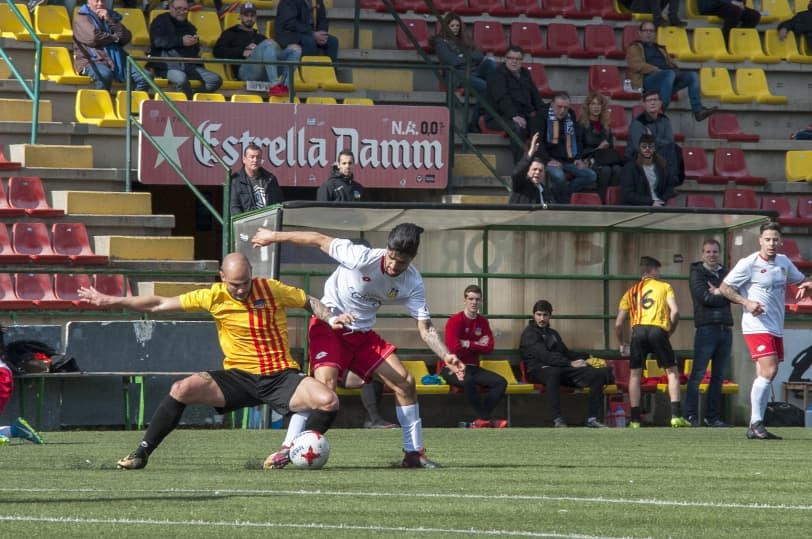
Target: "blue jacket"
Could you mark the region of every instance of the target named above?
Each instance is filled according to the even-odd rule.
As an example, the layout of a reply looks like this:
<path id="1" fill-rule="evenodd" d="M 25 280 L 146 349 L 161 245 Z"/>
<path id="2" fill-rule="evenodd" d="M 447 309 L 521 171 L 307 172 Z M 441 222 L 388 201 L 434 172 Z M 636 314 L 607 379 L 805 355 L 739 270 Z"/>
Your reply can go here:
<path id="1" fill-rule="evenodd" d="M 316 19 L 314 28 L 313 21 L 313 14 L 310 0 L 282 0 L 278 5 L 275 23 L 275 38 L 282 49 L 292 44 L 300 44 L 302 35 L 310 35 L 315 31 L 329 31 L 329 24 L 323 0 L 311 0 L 316 2 Z"/>

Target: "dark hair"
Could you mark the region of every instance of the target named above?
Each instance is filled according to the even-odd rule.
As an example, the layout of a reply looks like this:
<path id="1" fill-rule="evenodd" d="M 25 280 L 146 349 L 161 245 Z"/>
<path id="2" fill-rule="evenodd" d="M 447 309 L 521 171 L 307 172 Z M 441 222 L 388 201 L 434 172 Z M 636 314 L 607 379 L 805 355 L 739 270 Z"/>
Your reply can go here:
<path id="1" fill-rule="evenodd" d="M 657 95 L 659 98 L 659 91 L 657 90 L 646 90 L 648 91 L 644 91 L 641 95 L 641 100 L 644 101 L 649 97 L 653 95 Z"/>
<path id="2" fill-rule="evenodd" d="M 387 244 L 388 248 L 402 255 L 408 256 L 412 258 L 416 256 L 420 242 L 420 234 L 425 230 L 421 227 L 412 223 L 401 223 L 392 229 L 388 237 Z"/>
<path id="3" fill-rule="evenodd" d="M 508 48 L 506 52 L 512 52 L 511 51 L 520 53 L 520 54 L 524 55 L 525 53 L 524 49 L 519 45 L 511 43 Z"/>
<path id="4" fill-rule="evenodd" d="M 644 25 L 649 24 L 653 24 L 652 22 L 648 20 L 643 20 L 638 27 L 639 30 L 642 30 Z M 654 25 L 656 31 L 656 25 Z"/>
<path id="5" fill-rule="evenodd" d="M 472 292 L 477 294 L 482 295 L 482 291 L 480 287 L 479 286 L 475 284 L 470 284 L 472 285 L 467 286 L 464 291 L 464 297 L 467 297 L 467 294 Z"/>
<path id="6" fill-rule="evenodd" d="M 639 140 L 638 145 L 641 143 L 647 143 L 656 144 L 656 139 L 654 135 L 650 133 L 645 133 L 640 136 Z"/>
<path id="7" fill-rule="evenodd" d="M 336 160 L 337 163 L 339 161 L 341 156 L 348 156 L 352 158 L 354 164 L 355 159 L 352 151 L 348 149 L 344 149 L 339 152 L 339 153 Z"/>
<path id="8" fill-rule="evenodd" d="M 261 148 L 255 143 L 254 142 L 250 142 L 244 147 L 243 152 L 243 157 L 247 156 L 247 152 L 250 150 L 253 150 L 261 152 Z"/>
<path id="9" fill-rule="evenodd" d="M 702 245 L 703 247 L 706 245 L 711 244 L 716 245 L 721 251 L 721 245 L 719 241 L 713 238 L 707 238 L 709 239 L 705 239 Z"/>
<path id="10" fill-rule="evenodd" d="M 766 231 L 771 230 L 777 231 L 780 234 L 782 234 L 782 229 L 780 224 L 774 221 L 770 221 L 761 225 L 759 231 L 759 235 Z"/>
<path id="11" fill-rule="evenodd" d="M 431 38 L 432 47 L 438 38 L 439 39 L 451 42 L 464 52 L 470 52 L 477 49 L 476 45 L 469 38 L 466 32 L 464 23 L 458 14 L 453 12 L 449 12 L 442 18 L 439 32 Z M 450 29 L 450 23 L 456 20 L 460 25 L 460 30 L 458 35 L 453 34 Z"/>
<path id="12" fill-rule="evenodd" d="M 546 300 L 542 299 L 536 302 L 533 306 L 532 314 L 535 314 L 537 312 L 547 312 L 552 314 L 553 308 L 550 302 Z"/>
<path id="13" fill-rule="evenodd" d="M 552 101 L 554 101 L 558 99 L 562 99 L 567 101 L 571 101 L 571 98 L 568 92 L 561 90 L 563 91 L 557 91 L 554 95 L 552 99 Z"/>
<path id="14" fill-rule="evenodd" d="M 646 256 L 641 256 L 639 264 L 641 273 L 646 273 L 653 269 L 660 268 L 661 264 L 658 260 L 652 257 Z"/>

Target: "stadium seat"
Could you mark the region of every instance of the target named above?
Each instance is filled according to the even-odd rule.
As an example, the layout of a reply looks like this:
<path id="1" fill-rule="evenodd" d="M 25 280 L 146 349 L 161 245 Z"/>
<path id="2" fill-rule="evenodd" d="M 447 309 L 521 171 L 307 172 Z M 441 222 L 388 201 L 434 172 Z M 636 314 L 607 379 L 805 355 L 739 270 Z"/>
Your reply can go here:
<path id="1" fill-rule="evenodd" d="M 761 25 L 779 22 L 793 18 L 793 11 L 789 4 L 789 0 L 760 0 L 760 5 L 761 17 L 759 23 Z M 796 5 L 803 5 L 805 10 L 808 3 L 801 0 L 795 0 Z M 747 0 L 747 6 L 753 8 L 753 0 Z"/>
<path id="2" fill-rule="evenodd" d="M 693 30 L 693 51 L 705 51 L 713 55 L 712 57 L 719 62 L 726 62 L 737 63 L 745 61 L 746 56 L 741 54 L 733 54 L 728 51 L 721 29 L 717 27 L 700 27 Z"/>
<path id="3" fill-rule="evenodd" d="M 793 209 L 787 196 L 768 194 L 766 194 L 761 197 L 760 208 L 766 210 L 772 210 L 778 212 L 778 222 L 783 225 L 787 225 L 787 219 L 792 219 L 796 217 L 795 211 Z"/>
<path id="4" fill-rule="evenodd" d="M 764 41 L 765 51 L 767 55 L 780 57 L 788 62 L 803 63 L 808 64 L 812 63 L 812 57 L 801 53 L 798 48 L 796 38 L 793 32 L 788 32 L 787 36 L 783 41 L 779 39 L 779 35 L 777 29 L 766 29 L 764 37 Z"/>
<path id="5" fill-rule="evenodd" d="M 55 294 L 51 275 L 43 273 L 18 273 L 14 275 L 15 281 L 15 293 L 19 299 L 32 301 L 35 309 L 52 310 L 59 310 L 72 308 L 74 306 L 72 302 L 58 299 Z"/>
<path id="6" fill-rule="evenodd" d="M 221 34 L 222 30 L 219 17 L 215 11 L 203 10 L 188 12 L 188 21 L 196 27 L 201 44 L 209 48 L 212 48 Z"/>
<path id="7" fill-rule="evenodd" d="M 479 15 L 488 14 L 492 8 L 500 6 L 503 4 L 503 0 L 467 0 L 467 5 L 459 8 L 454 12 L 461 15 Z"/>
<path id="8" fill-rule="evenodd" d="M 424 19 L 402 19 L 402 21 L 410 31 L 420 47 L 426 52 L 430 52 L 428 25 Z M 399 24 L 398 24 L 395 31 L 397 48 L 403 50 L 414 50 L 415 48 L 412 42 L 408 37 Z"/>
<path id="9" fill-rule="evenodd" d="M 474 22 L 473 26 L 472 35 L 473 42 L 477 44 L 484 52 L 493 54 L 497 56 L 503 56 L 507 50 L 507 42 L 503 26 L 499 21 L 483 21 L 479 20 Z"/>
<path id="10" fill-rule="evenodd" d="M 308 104 L 336 105 L 337 103 L 336 98 L 329 96 L 310 96 L 305 99 L 305 103 Z"/>
<path id="11" fill-rule="evenodd" d="M 628 133 L 629 122 L 626 116 L 625 110 L 622 105 L 617 104 L 609 106 L 610 116 L 610 128 L 615 138 L 623 140 L 627 139 Z"/>
<path id="12" fill-rule="evenodd" d="M 54 41 L 68 43 L 73 43 L 73 34 L 71 21 L 67 11 L 64 5 L 55 5 L 39 4 L 34 9 L 34 29 L 37 35 L 44 41 Z"/>
<path id="13" fill-rule="evenodd" d="M 516 17 L 522 15 L 532 19 L 542 17 L 542 9 L 539 0 L 506 0 L 504 6 L 497 6 L 490 9 L 490 14 L 495 17 Z"/>
<path id="14" fill-rule="evenodd" d="M 590 57 L 602 57 L 614 59 L 621 59 L 625 58 L 625 54 L 623 50 L 617 47 L 617 43 L 615 38 L 614 29 L 608 25 L 604 24 L 589 24 L 584 27 L 584 48 L 585 52 L 590 54 Z"/>
<path id="15" fill-rule="evenodd" d="M 4 223 L 0 222 L 0 263 L 5 264 L 27 264 L 31 259 L 26 255 L 17 253 L 13 250 L 9 236 L 7 225 Z"/>
<path id="16" fill-rule="evenodd" d="M 6 156 L 1 145 L 0 147 L 0 171 L 14 171 L 18 170 L 22 167 L 22 163 L 18 162 L 9 161 Z"/>
<path id="17" fill-rule="evenodd" d="M 520 382 L 516 377 L 508 360 L 486 359 L 480 360 L 480 367 L 500 375 L 507 381 L 507 385 L 506 394 L 522 394 L 533 393 L 535 390 L 533 384 Z"/>
<path id="18" fill-rule="evenodd" d="M 320 88 L 327 91 L 350 92 L 355 90 L 354 84 L 350 83 L 339 82 L 336 77 L 335 70 L 329 57 L 323 56 L 303 56 L 301 59 L 302 64 L 301 69 L 296 70 L 297 74 L 295 84 L 295 88 L 300 91 L 307 91 L 304 87 L 315 85 L 316 88 Z M 308 62 L 317 62 L 323 65 L 304 65 Z"/>
<path id="19" fill-rule="evenodd" d="M 286 104 L 291 102 L 288 96 L 270 96 L 268 99 L 268 103 L 275 104 Z M 297 96 L 293 98 L 293 104 L 300 104 L 301 102 L 300 98 Z"/>
<path id="20" fill-rule="evenodd" d="M 802 226 L 808 226 L 812 225 L 812 197 L 800 197 L 797 201 L 796 211 L 796 215 L 799 220 L 802 220 Z"/>
<path id="21" fill-rule="evenodd" d="M 582 0 L 580 13 L 587 18 L 599 18 L 605 20 L 610 20 L 625 21 L 631 19 L 631 14 L 617 11 L 612 0 Z M 585 37 L 585 44 L 587 42 Z"/>
<path id="22" fill-rule="evenodd" d="M 719 99 L 723 103 L 748 103 L 752 102 L 752 98 L 748 96 L 742 96 L 733 91 L 729 73 L 726 68 L 715 68 L 703 67 L 699 69 L 700 89 L 703 97 L 710 97 Z"/>
<path id="23" fill-rule="evenodd" d="M 272 19 L 270 19 L 266 21 L 265 31 L 265 35 L 272 38 L 275 36 L 275 21 Z"/>
<path id="24" fill-rule="evenodd" d="M 8 197 L 2 181 L 0 178 L 0 217 L 9 218 L 15 218 L 22 217 L 26 215 L 25 209 L 12 207 L 9 203 Z"/>
<path id="25" fill-rule="evenodd" d="M 773 64 L 781 62 L 781 57 L 764 54 L 758 30 L 754 28 L 734 28 L 730 30 L 729 41 L 729 49 L 731 54 L 736 55 L 741 55 L 752 62 L 762 64 Z"/>
<path id="26" fill-rule="evenodd" d="M 581 44 L 576 27 L 570 23 L 550 23 L 547 27 L 547 37 L 546 48 L 541 51 L 539 55 L 545 57 L 560 57 L 565 56 L 573 58 L 585 58 L 590 57 L 591 53 L 588 54 Z"/>
<path id="27" fill-rule="evenodd" d="M 675 55 L 680 61 L 699 62 L 703 62 L 712 58 L 712 54 L 708 51 L 700 52 L 696 52 L 691 49 L 685 28 L 674 26 L 660 26 L 657 30 L 657 43 L 665 47 L 670 54 Z"/>
<path id="28" fill-rule="evenodd" d="M 541 0 L 541 18 L 554 18 L 560 15 L 566 18 L 575 19 L 587 19 L 592 18 L 592 15 L 587 15 L 579 11 L 574 1 L 575 0 Z"/>
<path id="29" fill-rule="evenodd" d="M 637 92 L 627 92 L 623 88 L 618 67 L 614 65 L 592 65 L 589 67 L 588 86 L 589 92 L 595 92 L 607 95 L 614 99 L 627 100 L 639 100 L 641 95 Z"/>
<path id="30" fill-rule="evenodd" d="M 720 176 L 734 180 L 737 185 L 766 185 L 767 181 L 766 177 L 756 177 L 751 175 L 747 167 L 744 152 L 738 148 L 717 148 L 714 152 L 713 171 L 714 175 Z"/>
<path id="31" fill-rule="evenodd" d="M 15 292 L 12 278 L 10 274 L 6 273 L 0 273 L 0 310 L 13 310 L 32 309 L 34 306 L 33 302 L 27 300 L 23 300 L 18 297 Z"/>
<path id="32" fill-rule="evenodd" d="M 196 102 L 226 102 L 225 95 L 218 93 L 196 92 L 193 96 L 192 100 Z"/>
<path id="33" fill-rule="evenodd" d="M 42 60 L 40 76 L 41 80 L 46 80 L 60 84 L 90 85 L 93 82 L 89 76 L 79 75 L 75 72 L 72 61 L 71 55 L 67 48 L 62 46 L 50 47 L 43 46 L 42 49 Z"/>
<path id="34" fill-rule="evenodd" d="M 53 209 L 47 201 L 42 181 L 39 177 L 18 177 L 9 178 L 8 194 L 10 206 L 24 209 L 29 216 L 43 218 L 60 217 L 64 215 L 64 211 L 60 209 Z"/>
<path id="35" fill-rule="evenodd" d="M 449 393 L 449 387 L 446 383 L 440 384 L 423 384 L 422 379 L 429 374 L 429 372 L 425 362 L 421 360 L 404 360 L 402 363 L 406 369 L 414 378 L 418 394 L 445 394 Z"/>
<path id="36" fill-rule="evenodd" d="M 791 150 L 786 153 L 785 166 L 785 173 L 787 181 L 812 181 L 812 150 Z"/>
<path id="37" fill-rule="evenodd" d="M 116 114 L 119 118 L 126 120 L 128 116 L 127 94 L 126 90 L 119 90 L 116 94 L 115 102 Z M 130 109 L 136 118 L 140 115 L 140 106 L 143 101 L 149 100 L 149 95 L 146 91 L 132 90 L 131 93 L 132 104 Z"/>
<path id="38" fill-rule="evenodd" d="M 342 104 L 347 105 L 352 105 L 373 106 L 375 102 L 370 98 L 360 97 L 352 98 L 348 97 L 343 99 Z"/>
<path id="39" fill-rule="evenodd" d="M 222 82 L 219 90 L 245 90 L 246 86 L 246 82 L 235 78 L 232 73 L 231 65 L 213 61 L 214 57 L 211 52 L 202 52 L 201 57 L 204 61 L 204 68 L 216 74 L 221 78 Z M 197 81 L 192 81 L 193 84 L 198 84 Z"/>
<path id="40" fill-rule="evenodd" d="M 686 178 L 694 180 L 701 184 L 726 184 L 729 179 L 716 175 L 712 173 L 703 148 L 683 146 L 682 151 L 683 160 Z"/>
<path id="41" fill-rule="evenodd" d="M 621 205 L 621 190 L 620 186 L 608 186 L 606 190 L 606 205 Z"/>
<path id="42" fill-rule="evenodd" d="M 498 129 L 493 129 L 489 127 L 486 123 L 486 117 L 484 114 L 479 117 L 478 126 L 481 134 L 491 134 L 506 137 L 508 136 L 506 132 L 502 130 Z"/>
<path id="43" fill-rule="evenodd" d="M 83 274 L 58 273 L 54 275 L 54 289 L 56 298 L 62 300 L 71 302 L 73 307 L 83 309 L 97 309 L 98 307 L 81 300 L 78 294 L 78 290 L 81 286 L 86 288 L 92 286 L 92 279 L 91 275 Z"/>
<path id="44" fill-rule="evenodd" d="M 93 284 L 96 289 L 103 294 L 120 297 L 131 296 L 133 295 L 128 279 L 123 274 L 94 274 L 93 279 Z"/>
<path id="45" fill-rule="evenodd" d="M 525 63 L 524 66 L 530 73 L 532 79 L 537 89 L 542 97 L 551 98 L 557 91 L 550 88 L 545 66 L 540 63 Z"/>
<path id="46" fill-rule="evenodd" d="M 757 134 L 746 134 L 742 132 L 735 114 L 718 112 L 708 117 L 708 129 L 709 137 L 715 139 L 721 139 L 738 142 L 758 142 L 761 137 Z"/>
<path id="47" fill-rule="evenodd" d="M 179 101 L 187 101 L 188 99 L 185 93 L 183 92 L 169 91 L 165 91 L 164 94 L 170 100 L 174 102 Z M 160 94 L 156 93 L 153 99 L 158 100 L 163 100 Z"/>
<path id="48" fill-rule="evenodd" d="M 10 6 L 3 1 L 0 5 L 0 37 L 11 40 L 24 41 L 33 41 L 31 35 L 16 16 L 12 12 Z M 25 5 L 17 4 L 18 10 L 21 15 L 29 25 L 33 27 L 32 19 L 28 10 Z"/>
<path id="49" fill-rule="evenodd" d="M 598 193 L 592 192 L 579 192 L 571 194 L 570 204 L 575 205 L 584 205 L 599 206 L 603 204 Z"/>
<path id="50" fill-rule="evenodd" d="M 749 97 L 757 103 L 768 104 L 787 104 L 788 98 L 784 96 L 773 95 L 770 91 L 767 82 L 764 70 L 759 68 L 751 69 L 738 68 L 735 76 L 736 84 L 736 90 L 737 94 Z"/>
<path id="51" fill-rule="evenodd" d="M 757 209 L 758 205 L 755 193 L 750 189 L 743 189 L 729 188 L 724 190 L 723 197 L 723 208 L 728 209 Z"/>
<path id="52" fill-rule="evenodd" d="M 126 120 L 119 117 L 114 109 L 110 93 L 106 90 L 88 89 L 82 89 L 77 90 L 75 101 L 75 112 L 76 120 L 80 123 L 94 125 L 100 127 L 109 127 L 120 128 L 126 126 Z"/>
<path id="53" fill-rule="evenodd" d="M 701 20 L 709 22 L 713 24 L 722 24 L 722 19 L 714 15 L 703 15 L 699 12 L 697 0 L 686 0 L 685 4 L 686 8 L 686 17 L 690 19 Z"/>
<path id="54" fill-rule="evenodd" d="M 233 94 L 230 98 L 231 102 L 263 103 L 264 101 L 261 95 L 255 94 Z"/>
<path id="55" fill-rule="evenodd" d="M 812 314 L 812 297 L 806 296 L 799 300 L 797 299 L 796 295 L 798 290 L 797 285 L 787 285 L 786 289 L 785 304 L 786 309 L 799 314 Z M 0 302 L 0 307 L 3 305 Z"/>
<path id="56" fill-rule="evenodd" d="M 685 198 L 685 208 L 701 208 L 716 209 L 716 204 L 713 195 L 705 194 L 687 194 Z"/>
<path id="57" fill-rule="evenodd" d="M 122 24 L 132 33 L 132 39 L 130 44 L 135 46 L 146 47 L 150 45 L 149 33 L 143 11 L 136 8 L 120 8 L 116 7 L 116 12 L 122 16 Z"/>
<path id="58" fill-rule="evenodd" d="M 15 252 L 26 255 L 34 262 L 43 263 L 65 264 L 69 262 L 69 257 L 66 255 L 57 254 L 53 249 L 46 225 L 41 222 L 18 222 L 13 224 L 12 233 L 12 246 Z"/>
<path id="59" fill-rule="evenodd" d="M 522 47 L 525 53 L 535 56 L 544 56 L 546 52 L 540 26 L 535 22 L 530 22 L 518 21 L 512 23 L 510 27 L 510 42 Z"/>
<path id="60" fill-rule="evenodd" d="M 51 230 L 52 244 L 55 252 L 69 257 L 72 263 L 86 265 L 100 265 L 109 263 L 109 257 L 104 255 L 96 255 L 92 250 L 86 228 L 83 223 L 61 223 L 54 223 Z"/>
<path id="61" fill-rule="evenodd" d="M 800 270 L 804 272 L 812 269 L 812 260 L 809 260 L 802 257 L 798 246 L 795 240 L 783 238 L 778 250 L 779 252 L 786 255 L 796 266 Z"/>
<path id="62" fill-rule="evenodd" d="M 631 24 L 623 27 L 622 38 L 622 49 L 624 53 L 624 57 L 629 45 L 633 42 L 640 40 L 639 24 Z"/>

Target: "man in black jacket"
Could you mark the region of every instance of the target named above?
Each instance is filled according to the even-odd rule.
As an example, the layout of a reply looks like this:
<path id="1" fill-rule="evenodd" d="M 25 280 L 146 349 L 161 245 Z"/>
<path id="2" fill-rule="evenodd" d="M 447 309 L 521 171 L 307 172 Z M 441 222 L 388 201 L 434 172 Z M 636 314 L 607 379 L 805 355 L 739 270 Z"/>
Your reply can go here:
<path id="1" fill-rule="evenodd" d="M 786 38 L 789 31 L 793 32 L 797 35 L 802 36 L 806 41 L 806 45 L 808 50 L 812 51 L 812 1 L 809 1 L 806 11 L 797 11 L 793 17 L 779 24 L 777 28 L 779 33 L 779 39 L 783 41 Z M 796 4 L 801 0 L 796 0 Z"/>
<path id="2" fill-rule="evenodd" d="M 535 133 L 531 140 L 528 151 L 516 165 L 512 174 L 512 190 L 509 200 L 509 204 L 545 204 L 544 187 L 545 165 L 541 158 L 535 156 L 539 146 L 539 133 Z"/>
<path id="3" fill-rule="evenodd" d="M 284 198 L 276 177 L 272 173 L 261 167 L 262 162 L 261 153 L 261 148 L 252 142 L 247 145 L 243 152 L 243 169 L 231 176 L 230 200 L 231 216 L 283 202 Z"/>
<path id="4" fill-rule="evenodd" d="M 709 360 L 712 360 L 712 372 L 707 391 L 707 407 L 703 424 L 710 427 L 727 427 L 731 426 L 721 420 L 721 402 L 722 386 L 731 354 L 733 321 L 730 302 L 718 289 L 730 269 L 720 264 L 721 246 L 716 239 L 708 239 L 703 242 L 702 253 L 702 260 L 691 264 L 689 282 L 690 290 L 694 308 L 694 322 L 696 329 L 694 340 L 694 352 L 692 372 L 688 383 L 685 406 L 687 418 L 693 426 L 699 426 L 698 408 L 699 394 L 699 386 L 706 372 Z"/>
<path id="5" fill-rule="evenodd" d="M 349 202 L 362 200 L 364 196 L 364 189 L 362 185 L 354 180 L 353 174 L 354 156 L 350 150 L 342 150 L 339 154 L 336 165 L 333 166 L 330 176 L 325 183 L 320 186 L 317 192 L 317 201 L 330 201 Z"/>
<path id="6" fill-rule="evenodd" d="M 612 381 L 609 367 L 594 368 L 567 348 L 557 331 L 553 330 L 549 325 L 553 310 L 552 305 L 546 300 L 538 300 L 533 307 L 533 318 L 523 332 L 520 341 L 520 353 L 525 365 L 528 381 L 545 384 L 545 393 L 548 398 L 555 427 L 567 427 L 561 412 L 559 391 L 561 384 L 578 387 L 589 387 L 589 417 L 585 425 L 594 428 L 603 428 L 603 393 L 604 385 Z"/>
<path id="7" fill-rule="evenodd" d="M 676 184 L 664 160 L 657 154 L 655 137 L 649 134 L 643 134 L 639 140 L 639 152 L 633 160 L 627 161 L 621 172 L 621 204 L 626 205 L 661 207 L 665 205 L 670 198 L 674 197 Z"/>
<path id="8" fill-rule="evenodd" d="M 281 0 L 277 8 L 277 14 L 275 24 L 275 38 L 283 48 L 293 44 L 301 45 L 302 55 L 326 55 L 331 58 L 331 62 L 336 62 L 339 48 L 339 43 L 337 38 L 329 33 L 329 22 L 323 0 Z"/>

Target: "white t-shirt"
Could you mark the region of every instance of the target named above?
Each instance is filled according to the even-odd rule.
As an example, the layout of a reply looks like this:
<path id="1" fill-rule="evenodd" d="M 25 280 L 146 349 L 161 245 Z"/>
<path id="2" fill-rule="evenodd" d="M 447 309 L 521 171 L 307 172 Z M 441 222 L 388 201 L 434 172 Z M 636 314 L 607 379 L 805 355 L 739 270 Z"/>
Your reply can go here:
<path id="1" fill-rule="evenodd" d="M 369 330 L 374 326 L 378 309 L 385 304 L 399 304 L 405 306 L 413 318 L 420 320 L 430 319 L 430 314 L 426 304 L 424 283 L 421 274 L 411 265 L 402 273 L 395 278 L 386 274 L 383 267 L 386 250 L 357 245 L 346 239 L 334 239 L 330 244 L 329 255 L 340 264 L 327 280 L 324 287 L 324 296 L 321 301 L 336 314 L 351 313 L 356 316 L 356 320 L 349 328 L 355 330 Z"/>
<path id="2" fill-rule="evenodd" d="M 764 308 L 764 312 L 756 317 L 743 308 L 742 329 L 744 334 L 765 333 L 782 338 L 784 323 L 786 287 L 787 283 L 794 284 L 800 283 L 806 278 L 784 254 L 777 254 L 773 260 L 766 260 L 757 252 L 739 260 L 733 269 L 728 273 L 723 282 L 736 289 L 743 296 L 750 300 L 760 303 Z"/>

